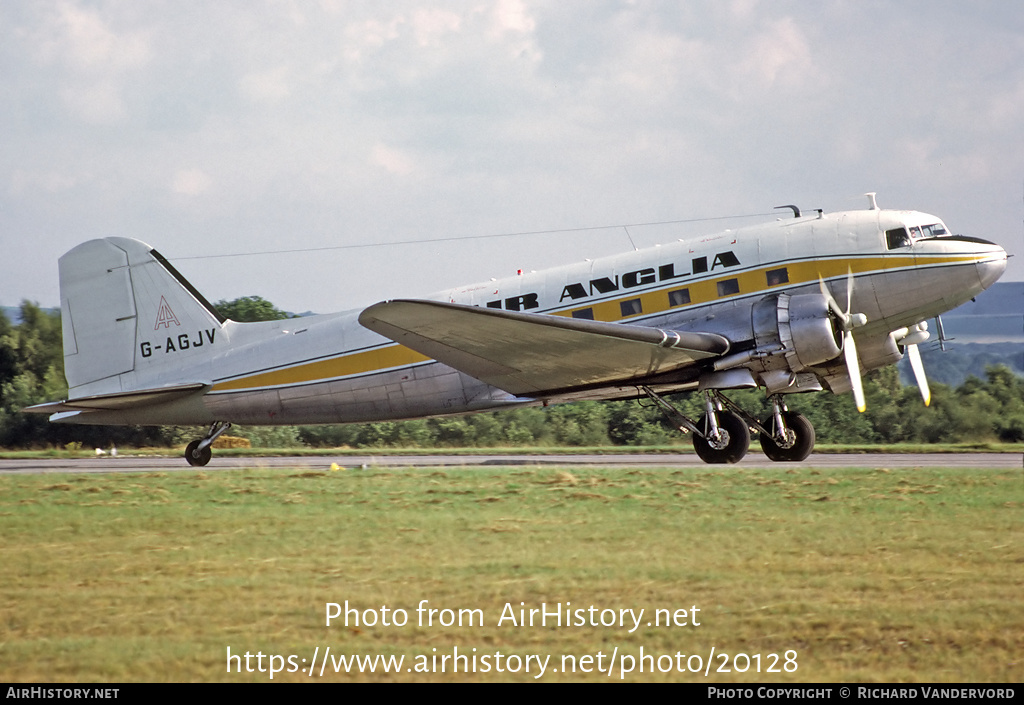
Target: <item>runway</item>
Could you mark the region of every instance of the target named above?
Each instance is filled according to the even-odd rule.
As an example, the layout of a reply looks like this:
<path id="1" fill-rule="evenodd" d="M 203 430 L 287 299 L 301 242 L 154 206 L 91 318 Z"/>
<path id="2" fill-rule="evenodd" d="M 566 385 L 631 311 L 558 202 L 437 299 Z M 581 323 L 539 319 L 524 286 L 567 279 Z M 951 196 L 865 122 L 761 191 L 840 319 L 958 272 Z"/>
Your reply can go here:
<path id="1" fill-rule="evenodd" d="M 752 452 L 736 465 L 706 465 L 693 453 L 671 454 L 506 455 L 360 455 L 276 457 L 214 457 L 210 464 L 202 468 L 193 468 L 180 456 L 155 457 L 107 456 L 92 458 L 0 459 L 0 475 L 71 473 L 136 473 L 182 471 L 198 471 L 211 472 L 249 468 L 316 469 L 328 470 L 333 463 L 344 469 L 369 470 L 376 468 L 419 468 L 521 466 L 600 467 L 651 467 L 723 469 L 732 467 L 746 469 L 776 469 L 800 467 L 829 468 L 884 468 L 947 467 L 989 469 L 1024 469 L 1024 455 L 1016 453 L 852 454 L 815 454 L 801 463 L 772 462 L 759 452 Z"/>

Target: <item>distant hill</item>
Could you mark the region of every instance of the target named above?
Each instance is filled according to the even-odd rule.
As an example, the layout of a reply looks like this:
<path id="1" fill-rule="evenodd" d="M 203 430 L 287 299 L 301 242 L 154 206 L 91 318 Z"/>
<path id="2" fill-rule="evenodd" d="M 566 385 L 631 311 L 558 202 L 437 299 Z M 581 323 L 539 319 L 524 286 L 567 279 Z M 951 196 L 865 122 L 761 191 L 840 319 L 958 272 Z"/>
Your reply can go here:
<path id="1" fill-rule="evenodd" d="M 922 345 L 922 359 L 929 382 L 936 382 L 958 387 L 970 376 L 985 379 L 985 368 L 991 365 L 1005 365 L 1019 375 L 1024 376 L 1024 345 L 1017 342 L 991 343 L 964 343 L 958 342 L 948 343 L 946 351 L 941 351 L 937 345 L 930 342 Z M 904 359 L 899 364 L 901 382 L 905 385 L 916 385 L 908 360 Z"/>
<path id="2" fill-rule="evenodd" d="M 1002 363 L 1019 375 L 1024 376 L 1024 282 L 998 282 L 973 300 L 941 316 L 946 341 L 944 352 L 939 347 L 937 326 L 934 321 L 928 321 L 932 339 L 921 345 L 922 359 L 929 380 L 957 387 L 970 375 L 985 379 L 985 367 Z M 905 358 L 899 365 L 901 380 L 904 384 L 915 384 L 909 363 Z"/>
<path id="3" fill-rule="evenodd" d="M 1015 342 L 1024 343 L 1024 282 L 998 282 L 973 300 L 941 316 L 946 338 L 961 343 L 982 343 Z"/>

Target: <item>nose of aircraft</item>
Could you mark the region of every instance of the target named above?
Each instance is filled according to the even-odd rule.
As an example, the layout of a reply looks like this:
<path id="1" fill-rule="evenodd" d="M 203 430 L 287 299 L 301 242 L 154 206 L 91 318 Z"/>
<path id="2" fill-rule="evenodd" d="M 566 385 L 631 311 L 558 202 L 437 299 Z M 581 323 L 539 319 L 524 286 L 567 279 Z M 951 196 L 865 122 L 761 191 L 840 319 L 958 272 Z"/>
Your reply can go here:
<path id="1" fill-rule="evenodd" d="M 976 262 L 976 267 L 981 284 L 984 289 L 988 288 L 999 279 L 1005 270 L 1007 265 L 1007 253 L 1003 248 L 993 243 L 990 243 L 991 249 L 989 256 Z"/>

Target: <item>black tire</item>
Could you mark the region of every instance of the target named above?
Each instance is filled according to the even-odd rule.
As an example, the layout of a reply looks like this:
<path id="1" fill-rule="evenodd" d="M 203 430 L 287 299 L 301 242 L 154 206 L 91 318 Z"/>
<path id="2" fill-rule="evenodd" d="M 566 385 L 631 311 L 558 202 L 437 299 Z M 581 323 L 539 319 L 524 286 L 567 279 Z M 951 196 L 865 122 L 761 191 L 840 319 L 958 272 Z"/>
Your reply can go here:
<path id="1" fill-rule="evenodd" d="M 706 439 L 694 434 L 693 439 L 694 448 L 698 456 L 705 462 L 711 464 L 729 464 L 739 462 L 748 451 L 750 443 L 750 435 L 748 427 L 742 418 L 731 412 L 717 412 L 718 427 L 725 434 L 723 447 L 716 448 Z M 707 418 L 705 414 L 698 422 L 698 427 L 703 429 L 707 428 Z"/>
<path id="2" fill-rule="evenodd" d="M 767 434 L 761 433 L 759 439 L 763 451 L 770 460 L 781 462 L 797 462 L 805 460 L 813 450 L 815 442 L 815 432 L 813 426 L 807 418 L 798 412 L 785 411 L 782 415 L 787 428 L 793 435 L 793 441 L 790 447 L 782 447 L 776 443 L 775 439 Z M 770 429 L 774 427 L 774 420 L 770 417 L 761 424 L 766 428 Z"/>
<path id="3" fill-rule="evenodd" d="M 208 464 L 212 456 L 212 448 L 208 446 L 202 450 L 197 450 L 201 440 L 196 440 L 188 444 L 185 453 L 185 457 L 188 463 L 192 466 L 204 466 Z"/>

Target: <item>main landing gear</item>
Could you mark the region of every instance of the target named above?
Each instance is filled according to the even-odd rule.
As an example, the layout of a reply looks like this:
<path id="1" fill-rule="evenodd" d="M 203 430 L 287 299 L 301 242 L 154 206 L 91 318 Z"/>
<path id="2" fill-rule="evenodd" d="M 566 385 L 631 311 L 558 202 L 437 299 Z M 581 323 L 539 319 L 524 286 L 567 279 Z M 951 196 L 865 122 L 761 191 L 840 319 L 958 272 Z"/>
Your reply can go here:
<path id="1" fill-rule="evenodd" d="M 773 400 L 774 412 L 772 418 L 762 423 L 765 428 L 770 429 L 770 433 L 761 432 L 759 440 L 763 451 L 768 458 L 774 461 L 801 461 L 807 458 L 813 449 L 815 441 L 815 433 L 812 424 L 802 414 L 784 410 L 784 405 Z"/>
<path id="2" fill-rule="evenodd" d="M 716 390 L 705 391 L 705 413 L 696 423 L 689 419 L 674 406 L 645 385 L 642 389 L 682 433 L 693 433 L 694 450 L 702 460 L 710 464 L 738 463 L 750 448 L 750 431 L 757 431 L 763 452 L 772 461 L 803 461 L 814 448 L 815 435 L 812 424 L 801 414 L 787 410 L 781 394 L 770 398 L 773 409 L 771 417 L 762 422 L 752 417 Z"/>
<path id="3" fill-rule="evenodd" d="M 204 466 L 208 464 L 212 456 L 212 443 L 221 435 L 231 427 L 231 424 L 226 422 L 215 422 L 210 428 L 207 434 L 204 438 L 195 440 L 188 444 L 185 451 L 185 457 L 188 463 L 192 466 Z"/>

